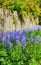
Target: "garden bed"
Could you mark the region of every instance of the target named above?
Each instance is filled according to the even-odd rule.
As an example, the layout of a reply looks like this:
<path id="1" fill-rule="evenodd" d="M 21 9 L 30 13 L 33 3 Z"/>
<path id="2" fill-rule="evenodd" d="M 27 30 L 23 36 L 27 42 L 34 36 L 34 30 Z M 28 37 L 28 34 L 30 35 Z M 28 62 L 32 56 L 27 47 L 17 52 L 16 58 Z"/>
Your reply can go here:
<path id="1" fill-rule="evenodd" d="M 3 65 L 17 65 L 15 64 L 20 65 L 41 65 L 41 26 L 39 27 L 38 25 L 38 29 L 36 26 L 37 29 L 36 30 L 34 26 L 34 29 L 32 26 L 32 29 L 27 30 L 29 29 L 24 30 L 26 29 L 17 31 L 12 32 L 8 32 L 10 31 L 6 32 L 0 33 L 0 64 Z"/>

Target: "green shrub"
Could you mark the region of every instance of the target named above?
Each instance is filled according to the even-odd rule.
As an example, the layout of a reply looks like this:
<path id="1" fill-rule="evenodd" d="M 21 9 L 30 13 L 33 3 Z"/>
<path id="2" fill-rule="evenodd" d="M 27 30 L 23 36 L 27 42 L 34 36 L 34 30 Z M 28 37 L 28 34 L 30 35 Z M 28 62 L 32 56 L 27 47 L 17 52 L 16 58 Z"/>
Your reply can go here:
<path id="1" fill-rule="evenodd" d="M 6 47 L 3 46 L 5 45 L 0 42 L 0 61 L 1 65 L 17 65 L 15 64 L 20 65 L 41 65 L 41 41 L 40 43 L 39 39 L 35 42 L 36 41 L 32 42 L 31 43 L 29 36 L 30 38 L 31 34 L 33 39 L 36 35 L 40 35 L 41 38 L 41 32 L 40 34 L 41 30 L 37 30 L 35 31 L 27 31 L 26 33 L 28 37 L 26 39 L 26 43 L 22 46 L 21 47 L 20 43 L 18 43 L 16 44 L 16 42 L 13 42 L 13 46 L 11 47 L 4 48 Z M 14 45 L 15 43 L 16 45 Z"/>

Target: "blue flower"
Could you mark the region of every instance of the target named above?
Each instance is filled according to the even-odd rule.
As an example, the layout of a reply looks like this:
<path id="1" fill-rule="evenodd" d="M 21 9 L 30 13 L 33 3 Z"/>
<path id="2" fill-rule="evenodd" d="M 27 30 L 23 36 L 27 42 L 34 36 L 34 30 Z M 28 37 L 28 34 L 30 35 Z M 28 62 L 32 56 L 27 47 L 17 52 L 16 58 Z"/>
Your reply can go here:
<path id="1" fill-rule="evenodd" d="M 23 34 L 22 32 L 21 37 L 20 43 L 23 44 L 24 44 L 26 40 L 26 36 L 24 32 Z"/>
<path id="2" fill-rule="evenodd" d="M 34 40 L 31 35 L 30 40 L 32 42 L 34 42 Z"/>
<path id="3" fill-rule="evenodd" d="M 2 35 L 0 33 L 0 42 L 2 39 Z"/>
<path id="4" fill-rule="evenodd" d="M 24 31 L 31 30 L 32 31 L 40 29 L 41 31 L 41 26 L 39 25 L 33 25 L 35 26 L 25 28 L 23 29 Z"/>
<path id="5" fill-rule="evenodd" d="M 6 47 L 11 46 L 11 43 L 9 39 L 6 39 Z"/>
<path id="6" fill-rule="evenodd" d="M 32 31 L 35 30 L 39 29 L 38 25 L 34 25 L 36 26 L 32 26 L 31 29 Z"/>
<path id="7" fill-rule="evenodd" d="M 3 32 L 4 37 L 5 36 L 8 36 L 10 33 L 8 30 L 7 32 Z"/>
<path id="8" fill-rule="evenodd" d="M 38 35 L 36 35 L 34 40 L 36 41 L 40 39 L 40 36 Z"/>
<path id="9" fill-rule="evenodd" d="M 10 40 L 14 40 L 15 38 L 15 33 L 17 32 L 10 32 Z"/>
<path id="10" fill-rule="evenodd" d="M 2 37 L 2 42 L 3 44 L 6 40 L 6 38 L 4 37 Z"/>
<path id="11" fill-rule="evenodd" d="M 15 40 L 19 40 L 21 36 L 21 35 L 20 31 L 17 31 L 15 35 Z"/>

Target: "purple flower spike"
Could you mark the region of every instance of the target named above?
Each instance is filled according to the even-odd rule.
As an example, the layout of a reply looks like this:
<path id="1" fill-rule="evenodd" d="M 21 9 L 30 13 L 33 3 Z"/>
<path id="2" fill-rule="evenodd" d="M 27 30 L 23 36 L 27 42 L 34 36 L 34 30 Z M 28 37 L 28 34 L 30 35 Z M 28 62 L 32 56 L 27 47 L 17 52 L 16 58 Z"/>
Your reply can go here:
<path id="1" fill-rule="evenodd" d="M 2 35 L 0 33 L 0 42 L 2 39 Z"/>
<path id="2" fill-rule="evenodd" d="M 19 31 L 17 32 L 16 32 L 15 36 L 15 40 L 19 40 L 21 36 L 20 31 Z"/>
<path id="3" fill-rule="evenodd" d="M 26 36 L 25 33 L 22 33 L 21 36 L 21 42 L 20 40 L 21 44 L 24 44 L 26 40 Z"/>
<path id="4" fill-rule="evenodd" d="M 10 40 L 8 39 L 6 39 L 6 46 L 10 46 L 11 44 Z"/>
<path id="5" fill-rule="evenodd" d="M 15 33 L 17 32 L 10 32 L 10 40 L 14 40 L 15 38 Z"/>
<path id="6" fill-rule="evenodd" d="M 38 35 L 35 36 L 35 41 L 39 40 L 40 38 L 40 36 Z"/>
<path id="7" fill-rule="evenodd" d="M 31 35 L 30 40 L 32 42 L 34 42 L 34 40 Z"/>

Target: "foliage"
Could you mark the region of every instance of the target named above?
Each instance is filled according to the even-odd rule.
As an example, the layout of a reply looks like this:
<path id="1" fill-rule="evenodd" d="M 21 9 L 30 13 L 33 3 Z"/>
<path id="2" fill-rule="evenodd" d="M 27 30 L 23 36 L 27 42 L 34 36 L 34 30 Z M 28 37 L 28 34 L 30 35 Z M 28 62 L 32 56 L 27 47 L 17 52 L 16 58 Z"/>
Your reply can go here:
<path id="1" fill-rule="evenodd" d="M 38 28 L 37 30 L 33 29 L 35 30 L 29 29 L 31 30 L 23 30 L 12 32 L 5 32 L 4 31 L 3 36 L 2 38 L 2 33 L 0 33 L 0 61 L 1 65 L 17 65 L 15 64 L 20 65 L 41 65 L 41 30 Z M 21 41 L 22 39 L 22 43 Z M 24 42 L 25 40 L 25 44 Z M 25 39 L 25 37 L 26 37 L 26 38 Z M 10 44 L 10 42 L 11 42 L 11 43 Z"/>
<path id="2" fill-rule="evenodd" d="M 22 19 L 24 15 L 25 16 L 24 10 L 26 13 L 26 14 L 31 13 L 33 13 L 31 14 L 35 17 L 39 17 L 41 14 L 40 15 L 41 11 L 41 0 L 25 0 L 27 1 L 23 0 L 8 0 L 10 1 L 6 0 L 0 0 L 0 7 L 4 8 L 9 9 L 12 11 L 15 10 L 19 12 L 21 12 L 22 17 Z M 41 23 L 41 18 L 40 21 Z M 25 4 L 25 5 L 24 6 L 24 4 Z"/>

